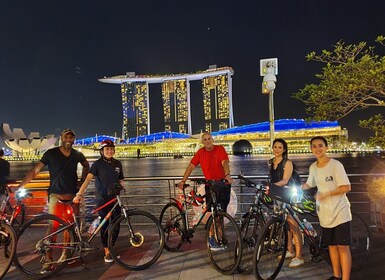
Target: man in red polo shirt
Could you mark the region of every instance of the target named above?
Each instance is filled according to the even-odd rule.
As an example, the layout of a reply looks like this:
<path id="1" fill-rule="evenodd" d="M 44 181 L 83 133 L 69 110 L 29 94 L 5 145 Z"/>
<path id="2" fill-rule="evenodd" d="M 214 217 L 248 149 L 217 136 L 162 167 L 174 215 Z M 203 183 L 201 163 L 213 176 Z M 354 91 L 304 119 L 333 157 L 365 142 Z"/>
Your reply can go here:
<path id="1" fill-rule="evenodd" d="M 209 132 L 204 132 L 201 137 L 201 141 L 204 146 L 197 151 L 184 173 L 182 181 L 177 185 L 182 190 L 186 181 L 196 166 L 200 164 L 201 168 L 206 180 L 216 180 L 215 189 L 217 201 L 221 206 L 222 210 L 226 211 L 226 210 L 230 200 L 231 183 L 234 181 L 230 175 L 229 158 L 223 146 L 215 145 L 212 136 Z M 212 199 L 208 195 L 210 192 L 206 189 L 206 204 L 208 207 Z M 217 245 L 209 239 L 210 246 L 214 249 Z M 227 185 L 223 181 L 223 180 L 229 181 Z"/>

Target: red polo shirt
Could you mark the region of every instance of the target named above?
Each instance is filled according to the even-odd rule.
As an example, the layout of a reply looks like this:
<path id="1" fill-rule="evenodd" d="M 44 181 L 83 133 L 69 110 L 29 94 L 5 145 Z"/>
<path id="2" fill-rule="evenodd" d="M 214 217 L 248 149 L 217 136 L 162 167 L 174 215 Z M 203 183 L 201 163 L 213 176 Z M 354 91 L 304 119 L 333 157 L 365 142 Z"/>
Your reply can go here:
<path id="1" fill-rule="evenodd" d="M 203 147 L 199 149 L 190 162 L 195 166 L 200 164 L 204 175 L 207 180 L 219 180 L 224 179 L 225 175 L 224 170 L 222 163 L 223 160 L 228 160 L 228 156 L 223 146 L 214 145 L 213 150 L 208 151 Z"/>

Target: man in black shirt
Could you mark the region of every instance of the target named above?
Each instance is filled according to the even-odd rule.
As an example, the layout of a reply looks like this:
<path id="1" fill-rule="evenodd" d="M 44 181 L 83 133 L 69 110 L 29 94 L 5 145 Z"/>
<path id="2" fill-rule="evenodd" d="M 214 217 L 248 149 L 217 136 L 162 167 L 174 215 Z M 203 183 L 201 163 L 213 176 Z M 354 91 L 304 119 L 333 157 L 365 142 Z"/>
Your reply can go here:
<path id="1" fill-rule="evenodd" d="M 82 170 L 82 177 L 80 182 L 83 182 L 89 171 L 89 164 L 84 155 L 80 152 L 72 148 L 75 138 L 75 134 L 73 130 L 69 129 L 64 129 L 61 135 L 61 146 L 46 151 L 38 163 L 29 171 L 18 187 L 22 187 L 32 180 L 45 165 L 47 165 L 50 173 L 50 186 L 48 190 L 48 212 L 51 214 L 59 215 L 59 211 L 55 211 L 56 203 L 61 200 L 71 201 L 76 195 L 79 183 L 77 173 L 77 167 L 79 162 L 83 167 Z M 43 266 L 41 273 L 43 274 L 48 272 L 50 268 L 50 264 L 46 263 Z M 73 206 L 75 214 L 79 214 L 79 209 L 78 204 Z M 52 259 L 48 252 L 46 256 L 48 260 Z M 49 230 L 55 230 L 52 226 Z M 62 258 L 67 258 L 64 254 Z"/>

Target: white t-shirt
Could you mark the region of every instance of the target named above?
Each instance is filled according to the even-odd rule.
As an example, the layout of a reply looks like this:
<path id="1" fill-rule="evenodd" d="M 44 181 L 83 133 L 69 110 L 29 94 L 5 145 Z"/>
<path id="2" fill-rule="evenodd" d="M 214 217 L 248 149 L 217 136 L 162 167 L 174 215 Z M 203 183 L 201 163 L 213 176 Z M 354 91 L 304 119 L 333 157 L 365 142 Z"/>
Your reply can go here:
<path id="1" fill-rule="evenodd" d="M 340 162 L 334 159 L 330 159 L 326 166 L 320 167 L 322 168 L 317 167 L 317 162 L 312 164 L 309 169 L 309 176 L 306 183 L 311 187 L 318 187 L 318 192 L 322 193 L 335 190 L 338 186 L 345 185 L 351 185 L 343 166 Z M 318 214 L 321 226 L 327 228 L 332 228 L 344 223 L 352 220 L 350 208 L 350 203 L 345 193 L 340 195 L 335 195 L 326 198 L 321 202 L 317 201 L 317 214 Z"/>

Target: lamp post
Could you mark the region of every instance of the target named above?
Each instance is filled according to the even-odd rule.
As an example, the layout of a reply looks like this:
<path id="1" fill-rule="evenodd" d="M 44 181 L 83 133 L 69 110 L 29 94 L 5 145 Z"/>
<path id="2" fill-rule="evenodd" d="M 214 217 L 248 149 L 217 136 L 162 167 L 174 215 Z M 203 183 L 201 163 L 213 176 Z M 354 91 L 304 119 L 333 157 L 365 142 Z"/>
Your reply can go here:
<path id="1" fill-rule="evenodd" d="M 278 62 L 277 58 L 273 58 L 269 59 L 264 59 L 260 60 L 260 75 L 263 76 L 262 89 L 262 94 L 269 94 L 269 119 L 270 129 L 269 133 L 270 137 L 270 147 L 271 149 L 274 139 L 274 99 L 273 97 L 277 79 L 276 76 L 278 73 Z"/>

